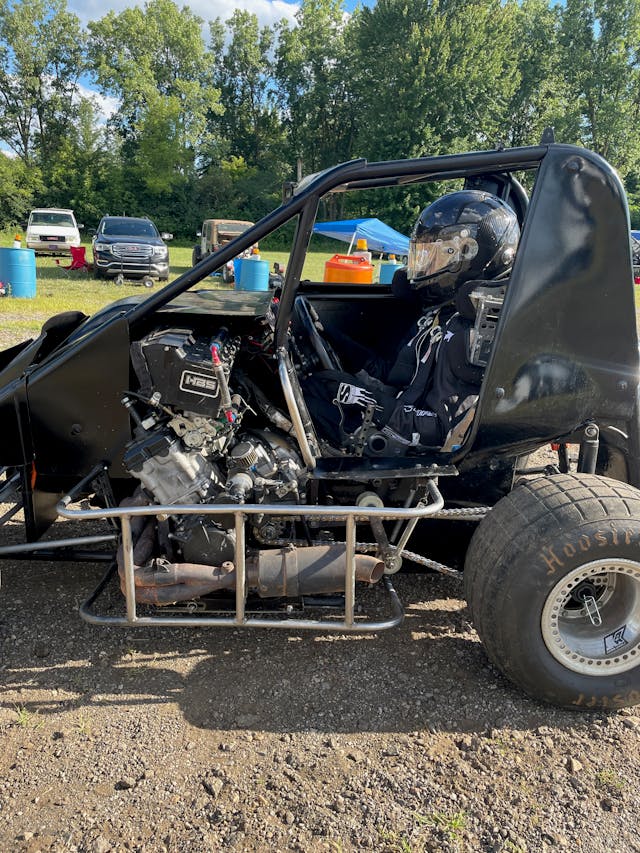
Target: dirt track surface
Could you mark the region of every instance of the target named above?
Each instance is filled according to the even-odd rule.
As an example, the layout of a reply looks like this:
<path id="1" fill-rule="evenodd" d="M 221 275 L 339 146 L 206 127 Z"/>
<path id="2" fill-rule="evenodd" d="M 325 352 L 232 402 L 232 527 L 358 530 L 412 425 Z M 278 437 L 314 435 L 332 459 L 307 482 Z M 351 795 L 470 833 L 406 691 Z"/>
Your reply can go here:
<path id="1" fill-rule="evenodd" d="M 559 849 L 591 851 L 639 851 L 640 710 L 607 714 L 557 711 L 525 697 L 491 668 L 468 621 L 459 582 L 434 575 L 398 575 L 397 588 L 408 612 L 403 627 L 376 637 L 332 636 L 293 632 L 120 629 L 88 626 L 78 618 L 77 606 L 96 585 L 105 567 L 5 561 L 0 606 L 1 695 L 0 712 L 0 849 L 10 851 L 214 851 L 229 848 L 245 851 L 533 851 Z M 121 604 L 116 590 L 108 599 L 114 608 Z M 17 523 L 4 540 L 18 538 Z"/>

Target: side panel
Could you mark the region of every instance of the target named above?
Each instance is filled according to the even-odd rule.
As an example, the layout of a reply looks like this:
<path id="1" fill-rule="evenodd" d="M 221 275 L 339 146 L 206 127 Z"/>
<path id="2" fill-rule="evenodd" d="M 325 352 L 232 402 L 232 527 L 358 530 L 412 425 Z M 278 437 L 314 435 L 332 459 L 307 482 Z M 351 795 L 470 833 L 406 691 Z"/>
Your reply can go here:
<path id="1" fill-rule="evenodd" d="M 30 376 L 27 389 L 32 438 L 35 454 L 36 470 L 44 476 L 75 479 L 85 475 L 93 466 L 103 460 L 113 462 L 111 473 L 116 477 L 123 474 L 119 461 L 123 447 L 130 437 L 129 416 L 120 401 L 129 384 L 129 338 L 127 320 L 120 318 L 105 325 L 52 358 Z"/>
<path id="2" fill-rule="evenodd" d="M 550 146 L 537 178 L 480 401 L 475 434 L 471 439 L 472 451 L 486 453 L 499 448 L 531 445 L 564 435 L 591 418 L 600 424 L 612 424 L 630 435 L 630 447 L 638 447 L 635 409 L 638 380 L 638 344 L 626 198 L 618 177 L 608 164 L 592 152 L 561 146 Z"/>

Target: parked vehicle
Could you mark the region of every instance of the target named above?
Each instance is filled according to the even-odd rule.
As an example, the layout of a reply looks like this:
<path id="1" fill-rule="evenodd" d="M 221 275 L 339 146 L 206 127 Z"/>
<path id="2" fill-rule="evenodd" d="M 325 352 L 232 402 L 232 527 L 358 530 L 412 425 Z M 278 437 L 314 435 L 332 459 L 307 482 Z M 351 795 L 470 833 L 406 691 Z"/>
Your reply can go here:
<path id="1" fill-rule="evenodd" d="M 169 274 L 169 252 L 165 242 L 172 239 L 174 235 L 167 233 L 159 233 L 154 223 L 148 218 L 120 216 L 104 216 L 101 220 L 92 242 L 94 272 L 97 277 L 113 277 L 117 283 L 122 283 L 125 278 L 141 279 L 146 286 L 153 286 L 153 280 L 167 281 Z"/>
<path id="2" fill-rule="evenodd" d="M 25 544 L 0 547 L 0 557 L 58 555 L 61 560 L 108 560 L 109 573 L 79 610 L 85 620 L 103 625 L 272 628 L 378 632 L 398 624 L 404 616 L 392 579 L 405 562 L 462 580 L 472 619 L 491 661 L 513 682 L 536 698 L 568 708 L 609 709 L 640 703 L 640 418 L 638 408 L 639 355 L 626 196 L 615 170 L 594 152 L 546 140 L 537 146 L 372 163 L 357 159 L 308 178 L 276 210 L 157 293 L 120 300 L 89 317 L 71 311 L 48 320 L 39 337 L 0 353 L 0 463 L 5 469 L 1 498 L 25 509 Z M 515 209 L 522 231 L 508 285 L 489 298 L 476 293 L 473 347 L 485 364 L 480 395 L 458 444 L 396 451 L 369 417 L 354 434 L 321 439 L 305 402 L 301 379 L 336 363 L 323 331 L 330 323 L 371 347 L 384 348 L 407 324 L 407 305 L 386 286 L 300 281 L 319 201 L 331 192 L 402 188 L 432 181 L 490 191 Z M 198 289 L 212 272 L 289 222 L 297 225 L 282 289 L 275 293 Z M 36 541 L 60 516 L 82 522 L 112 519 L 100 541 L 69 535 L 66 523 L 43 543 Z M 121 616 L 103 605 L 103 591 L 115 580 L 125 595 Z M 552 441 L 558 449 L 555 463 L 535 468 L 525 460 Z M 377 583 L 386 595 L 386 612 L 373 589 L 356 597 L 356 582 Z M 532 186 L 530 203 L 516 176 L 525 170 Z M 365 615 L 373 596 L 376 614 Z M 576 464 L 567 450 L 579 447 Z"/>
<path id="3" fill-rule="evenodd" d="M 201 241 L 193 248 L 192 257 L 192 265 L 194 266 L 203 259 L 227 244 L 232 240 L 244 233 L 247 229 L 254 225 L 254 222 L 240 220 L 218 219 L 208 219 L 203 222 L 202 229 L 196 233 Z"/>
<path id="4" fill-rule="evenodd" d="M 635 231 L 633 230 L 630 232 L 631 236 L 631 246 L 633 267 L 634 283 L 636 284 L 640 284 L 640 231 Z"/>
<path id="5" fill-rule="evenodd" d="M 79 230 L 83 225 L 78 226 L 73 211 L 67 209 L 39 208 L 31 211 L 28 222 L 22 224 L 26 231 L 26 247 L 35 250 L 36 254 L 70 254 L 71 247 L 79 247 L 81 240 Z"/>

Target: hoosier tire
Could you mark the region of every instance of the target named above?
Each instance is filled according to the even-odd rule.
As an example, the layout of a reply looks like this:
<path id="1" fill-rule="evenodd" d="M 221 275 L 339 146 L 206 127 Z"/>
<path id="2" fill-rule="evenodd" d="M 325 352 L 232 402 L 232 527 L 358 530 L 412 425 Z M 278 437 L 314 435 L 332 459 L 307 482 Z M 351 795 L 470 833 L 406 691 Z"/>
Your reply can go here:
<path id="1" fill-rule="evenodd" d="M 467 553 L 464 576 L 465 592 L 473 623 L 491 661 L 511 680 L 535 698 L 567 708 L 621 708 L 640 702 L 640 492 L 627 484 L 593 475 L 556 475 L 523 482 L 497 504 L 477 528 Z"/>

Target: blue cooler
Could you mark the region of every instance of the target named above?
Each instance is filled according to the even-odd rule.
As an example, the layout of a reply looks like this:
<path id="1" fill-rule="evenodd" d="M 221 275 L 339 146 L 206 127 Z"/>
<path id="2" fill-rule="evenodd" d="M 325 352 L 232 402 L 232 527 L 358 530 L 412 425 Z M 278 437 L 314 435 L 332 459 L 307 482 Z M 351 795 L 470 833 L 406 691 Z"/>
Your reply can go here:
<path id="1" fill-rule="evenodd" d="M 265 260 L 257 260 L 250 258 L 234 261 L 235 287 L 236 290 L 256 291 L 265 291 L 269 289 L 269 262 Z"/>
<path id="2" fill-rule="evenodd" d="M 36 270 L 35 253 L 34 249 L 10 248 L 0 248 L 0 279 L 8 288 L 9 295 L 16 298 L 36 298 Z"/>
<path id="3" fill-rule="evenodd" d="M 403 266 L 402 264 L 395 262 L 391 262 L 387 261 L 380 264 L 379 273 L 379 282 L 382 284 L 389 284 L 392 282 L 395 272 Z"/>

